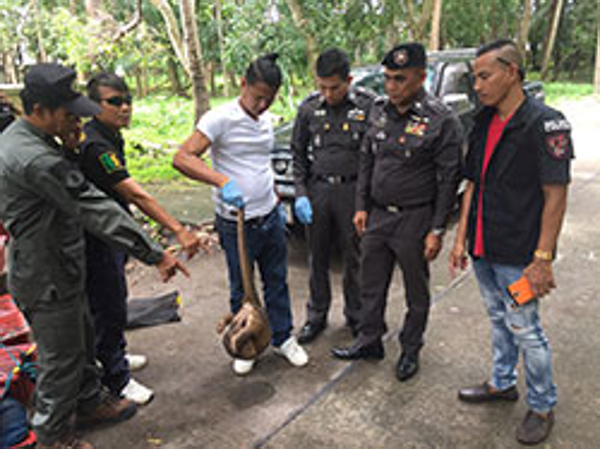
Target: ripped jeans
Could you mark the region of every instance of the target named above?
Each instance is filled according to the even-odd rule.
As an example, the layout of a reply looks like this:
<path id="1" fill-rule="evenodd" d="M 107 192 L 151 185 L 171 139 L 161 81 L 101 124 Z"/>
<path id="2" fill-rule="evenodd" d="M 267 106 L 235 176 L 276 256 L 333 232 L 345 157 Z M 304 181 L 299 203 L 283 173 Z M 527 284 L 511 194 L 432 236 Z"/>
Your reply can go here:
<path id="1" fill-rule="evenodd" d="M 521 277 L 525 266 L 500 264 L 487 261 L 483 258 L 473 259 L 473 265 L 479 284 L 481 294 L 491 322 L 491 335 L 493 354 L 493 362 L 491 384 L 495 388 L 503 390 L 516 384 L 517 380 L 516 366 L 519 359 L 519 347 L 523 351 L 527 390 L 527 401 L 531 409 L 540 413 L 544 413 L 553 408 L 557 401 L 556 386 L 553 381 L 551 348 L 543 331 L 538 313 L 539 301 L 536 299 L 516 308 L 506 290 L 507 286 Z"/>

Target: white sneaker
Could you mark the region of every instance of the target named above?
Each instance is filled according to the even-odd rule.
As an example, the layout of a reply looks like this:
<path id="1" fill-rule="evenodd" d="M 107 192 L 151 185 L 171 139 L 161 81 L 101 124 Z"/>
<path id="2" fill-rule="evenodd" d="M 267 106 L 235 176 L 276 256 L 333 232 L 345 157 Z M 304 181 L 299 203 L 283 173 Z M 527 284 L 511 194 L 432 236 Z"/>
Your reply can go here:
<path id="1" fill-rule="evenodd" d="M 291 336 L 280 346 L 274 348 L 274 352 L 284 357 L 293 365 L 297 367 L 301 367 L 307 364 L 309 359 L 308 355 L 304 349 L 298 343 L 295 336 Z"/>
<path id="2" fill-rule="evenodd" d="M 232 368 L 235 374 L 240 375 L 240 376 L 249 374 L 252 370 L 255 363 L 255 360 L 234 359 L 233 361 Z"/>
<path id="3" fill-rule="evenodd" d="M 147 356 L 143 355 L 130 354 L 126 354 L 125 357 L 128 362 L 130 371 L 137 371 L 142 369 L 148 364 L 148 360 Z"/>
<path id="4" fill-rule="evenodd" d="M 154 395 L 153 391 L 147 387 L 141 384 L 134 379 L 130 378 L 129 382 L 122 391 L 124 398 L 138 405 L 146 405 L 153 399 Z"/>

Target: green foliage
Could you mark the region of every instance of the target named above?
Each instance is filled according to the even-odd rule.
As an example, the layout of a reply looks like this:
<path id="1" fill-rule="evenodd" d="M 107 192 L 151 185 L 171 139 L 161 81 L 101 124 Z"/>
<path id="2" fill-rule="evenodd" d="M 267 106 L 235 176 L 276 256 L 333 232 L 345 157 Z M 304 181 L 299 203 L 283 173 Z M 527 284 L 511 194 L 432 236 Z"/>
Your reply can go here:
<path id="1" fill-rule="evenodd" d="M 171 166 L 172 157 L 177 148 L 193 131 L 195 123 L 193 123 L 194 109 L 193 100 L 174 96 L 154 95 L 143 99 L 136 100 L 131 127 L 124 132 L 126 142 L 127 164 L 130 171 L 136 180 L 143 182 L 161 182 L 183 179 Z M 302 98 L 296 97 L 292 100 L 293 108 L 280 96 L 270 109 L 271 113 L 282 121 L 288 121 L 293 119 L 296 111 L 295 106 Z M 220 97 L 212 99 L 211 104 L 213 108 L 235 99 Z"/>
<path id="2" fill-rule="evenodd" d="M 579 83 L 557 82 L 548 83 L 549 82 L 543 84 L 546 97 L 546 102 L 550 104 L 556 104 L 564 100 L 576 100 L 593 94 L 593 85 L 589 83 Z"/>

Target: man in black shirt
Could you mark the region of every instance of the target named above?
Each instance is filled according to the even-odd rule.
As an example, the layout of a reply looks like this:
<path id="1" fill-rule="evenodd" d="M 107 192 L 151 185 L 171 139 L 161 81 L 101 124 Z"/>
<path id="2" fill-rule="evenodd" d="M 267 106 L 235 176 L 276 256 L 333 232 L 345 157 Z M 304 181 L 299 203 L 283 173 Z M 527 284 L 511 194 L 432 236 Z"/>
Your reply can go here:
<path id="1" fill-rule="evenodd" d="M 417 43 L 407 43 L 396 47 L 388 53 L 383 61 L 387 97 L 376 100 L 369 119 L 370 126 L 362 145 L 355 217 L 354 222 L 358 232 L 364 235 L 361 247 L 361 315 L 358 340 L 352 347 L 333 349 L 333 355 L 341 359 L 384 358 L 384 351 L 381 339 L 386 332 L 385 313 L 387 294 L 395 263 L 399 264 L 403 274 L 408 310 L 399 336 L 402 352 L 396 368 L 397 379 L 406 381 L 416 374 L 419 367 L 418 360 L 427 323 L 430 305 L 429 276 L 429 263 L 436 258 L 441 248 L 443 235 L 448 217 L 455 201 L 460 169 L 462 132 L 458 118 L 443 103 L 426 92 L 423 87 L 426 74 L 426 57 L 424 47 Z"/>
<path id="2" fill-rule="evenodd" d="M 553 426 L 557 394 L 553 380 L 551 351 L 538 315 L 539 301 L 534 299 L 518 307 L 507 292 L 507 287 L 524 276 L 530 284 L 536 298 L 540 298 L 556 287 L 552 267 L 558 237 L 566 208 L 567 187 L 570 180 L 570 161 L 573 155 L 569 124 L 561 113 L 525 95 L 522 86 L 523 77 L 522 58 L 515 42 L 500 40 L 479 48 L 474 64 L 475 89 L 484 107 L 477 117 L 470 137 L 465 174 L 468 181 L 463 199 L 455 243 L 450 258 L 451 269 L 464 268 L 466 264 L 466 241 L 492 327 L 493 364 L 491 379 L 479 385 L 461 389 L 458 397 L 465 402 L 517 401 L 518 397 L 516 367 L 521 349 L 525 368 L 529 411 L 517 432 L 517 440 L 524 444 L 538 444 L 547 438 Z"/>
<path id="3" fill-rule="evenodd" d="M 132 98 L 123 79 L 111 73 L 100 73 L 90 80 L 87 87 L 88 95 L 101 106 L 102 112 L 84 126 L 85 138 L 80 148 L 79 164 L 86 177 L 129 212 L 129 204 L 135 204 L 142 212 L 173 232 L 181 245 L 190 258 L 198 251 L 200 244 L 199 238 L 186 230 L 184 226 L 171 216 L 127 172 L 123 138 L 120 130 L 130 125 Z M 116 396 L 122 395 L 140 405 L 149 402 L 153 395 L 152 391 L 130 377 L 130 368 L 145 364 L 145 355 L 126 355 L 124 331 L 127 318 L 127 286 L 124 272 L 126 256 L 123 252 L 116 250 L 91 234 L 86 234 L 87 274 L 87 291 L 95 325 L 97 356 L 103 367 L 103 384 Z"/>

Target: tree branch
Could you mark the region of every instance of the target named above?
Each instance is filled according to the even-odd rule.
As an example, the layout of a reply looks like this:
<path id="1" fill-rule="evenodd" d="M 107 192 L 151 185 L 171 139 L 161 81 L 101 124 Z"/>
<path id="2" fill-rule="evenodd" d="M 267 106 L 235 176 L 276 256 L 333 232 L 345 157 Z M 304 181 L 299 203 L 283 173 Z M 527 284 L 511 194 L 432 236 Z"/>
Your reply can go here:
<path id="1" fill-rule="evenodd" d="M 112 42 L 115 43 L 121 40 L 125 36 L 136 28 L 141 23 L 142 17 L 142 0 L 137 0 L 136 5 L 136 9 L 133 18 L 126 24 L 120 27 L 115 36 L 113 37 Z"/>

